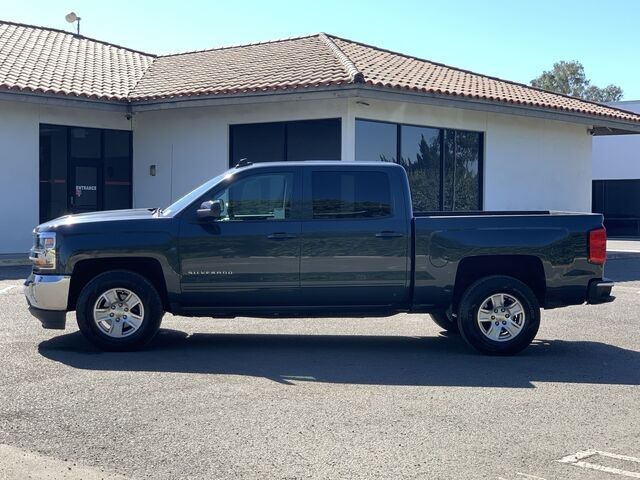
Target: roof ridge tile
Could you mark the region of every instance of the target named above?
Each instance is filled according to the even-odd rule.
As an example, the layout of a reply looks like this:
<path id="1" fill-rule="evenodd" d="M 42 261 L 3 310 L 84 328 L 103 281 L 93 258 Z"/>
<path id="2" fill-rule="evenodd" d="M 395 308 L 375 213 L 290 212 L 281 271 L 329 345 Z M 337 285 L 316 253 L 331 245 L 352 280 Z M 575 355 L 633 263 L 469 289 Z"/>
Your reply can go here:
<path id="1" fill-rule="evenodd" d="M 0 19 L 0 25 L 4 24 L 9 25 L 43 31 L 44 30 L 57 33 L 64 34 L 70 37 L 80 40 L 85 40 L 98 43 L 107 46 L 128 51 L 149 57 L 156 57 L 159 55 L 150 53 L 113 43 L 91 37 L 80 35 L 64 30 L 55 28 L 22 23 L 5 20 Z"/>
<path id="2" fill-rule="evenodd" d="M 157 55 L 158 58 L 163 58 L 194 54 L 233 49 L 238 48 L 257 46 L 305 39 L 319 36 L 319 34 L 312 34 L 288 37 L 277 39 L 240 44 L 229 45 L 204 49 L 187 51 L 161 55 Z"/>
<path id="3" fill-rule="evenodd" d="M 354 63 L 327 34 L 321 32 L 317 35 L 323 43 L 329 48 L 350 76 L 351 82 L 360 84 L 365 83 L 365 78 L 363 73 L 358 69 Z"/>

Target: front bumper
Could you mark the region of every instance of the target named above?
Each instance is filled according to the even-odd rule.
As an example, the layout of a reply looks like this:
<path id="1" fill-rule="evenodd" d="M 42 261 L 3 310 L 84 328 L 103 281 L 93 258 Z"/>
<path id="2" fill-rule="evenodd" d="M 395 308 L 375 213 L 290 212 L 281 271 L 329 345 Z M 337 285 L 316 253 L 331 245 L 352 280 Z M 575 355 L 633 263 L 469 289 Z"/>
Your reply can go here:
<path id="1" fill-rule="evenodd" d="M 51 329 L 65 329 L 66 315 L 70 284 L 70 276 L 46 275 L 31 274 L 25 282 L 24 292 L 29 306 L 30 313 L 39 320 L 44 328 Z"/>
<path id="2" fill-rule="evenodd" d="M 595 279 L 590 281 L 587 293 L 587 304 L 598 304 L 612 302 L 616 298 L 610 294 L 615 282 L 605 278 L 603 279 Z"/>

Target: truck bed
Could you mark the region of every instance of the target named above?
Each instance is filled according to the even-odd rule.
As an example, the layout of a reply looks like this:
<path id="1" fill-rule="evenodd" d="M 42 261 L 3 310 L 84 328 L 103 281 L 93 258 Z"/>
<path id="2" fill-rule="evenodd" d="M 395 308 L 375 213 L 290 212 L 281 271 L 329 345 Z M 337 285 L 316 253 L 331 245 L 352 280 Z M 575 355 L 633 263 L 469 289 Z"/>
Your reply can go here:
<path id="1" fill-rule="evenodd" d="M 471 271 L 476 277 L 479 270 L 508 271 L 512 269 L 524 270 L 533 277 L 540 273 L 540 278 L 547 279 L 539 287 L 539 298 L 541 306 L 549 308 L 582 303 L 586 300 L 586 286 L 591 278 L 602 276 L 602 267 L 588 262 L 588 232 L 602 226 L 602 215 L 553 211 L 527 212 L 485 212 L 435 212 L 414 216 L 413 222 L 414 240 L 413 246 L 414 252 L 413 278 L 414 290 L 413 303 L 416 310 L 444 307 L 455 301 L 454 284 L 458 290 L 466 285 L 463 281 L 456 283 L 456 277 Z"/>

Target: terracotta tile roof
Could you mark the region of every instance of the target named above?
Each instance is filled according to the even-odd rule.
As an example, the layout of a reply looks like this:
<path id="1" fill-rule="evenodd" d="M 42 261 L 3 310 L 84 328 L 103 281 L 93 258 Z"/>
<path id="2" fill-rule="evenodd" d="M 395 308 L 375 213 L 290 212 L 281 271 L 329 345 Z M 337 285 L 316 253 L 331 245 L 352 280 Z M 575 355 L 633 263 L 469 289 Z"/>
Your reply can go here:
<path id="1" fill-rule="evenodd" d="M 154 56 L 58 30 L 0 21 L 0 90 L 21 90 L 130 102 L 171 99 L 210 95 L 216 96 L 275 91 L 305 91 L 321 87 L 349 87 L 365 85 L 371 88 L 389 89 L 481 100 L 575 113 L 640 124 L 640 115 L 615 108 L 451 67 L 325 34 L 164 56 Z"/>
<path id="2" fill-rule="evenodd" d="M 640 122 L 640 115 L 593 102 L 538 89 L 525 85 L 479 74 L 408 56 L 336 37 L 331 37 L 335 43 L 364 75 L 366 83 L 377 87 L 390 88 L 480 99 L 539 107 Z"/>
<path id="3" fill-rule="evenodd" d="M 320 35 L 311 36 L 249 45 L 216 49 L 159 57 L 153 64 L 132 92 L 132 100 L 167 98 L 211 94 L 215 95 L 282 90 L 305 89 L 316 87 L 351 83 L 351 77 L 339 59 Z"/>
<path id="4" fill-rule="evenodd" d="M 79 36 L 63 31 L 4 22 L 0 22 L 0 90 L 11 90 L 59 94 L 109 100 L 126 100 L 133 86 L 137 83 L 153 60 L 154 56 Z"/>

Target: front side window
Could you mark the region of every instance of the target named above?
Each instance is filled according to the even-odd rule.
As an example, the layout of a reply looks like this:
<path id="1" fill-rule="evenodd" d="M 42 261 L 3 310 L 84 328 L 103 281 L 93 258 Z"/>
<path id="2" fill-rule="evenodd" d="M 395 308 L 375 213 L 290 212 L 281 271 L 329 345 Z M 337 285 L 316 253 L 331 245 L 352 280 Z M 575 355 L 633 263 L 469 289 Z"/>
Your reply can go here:
<path id="1" fill-rule="evenodd" d="M 293 173 L 271 173 L 254 175 L 238 180 L 216 194 L 212 200 L 220 200 L 222 205 L 222 214 L 219 221 L 279 220 L 285 220 L 291 218 L 291 207 L 293 187 Z"/>
<path id="2" fill-rule="evenodd" d="M 312 174 L 312 206 L 314 219 L 352 218 L 372 218 L 390 216 L 392 211 L 390 186 L 387 174 L 380 172 L 343 172 L 319 171 Z"/>

